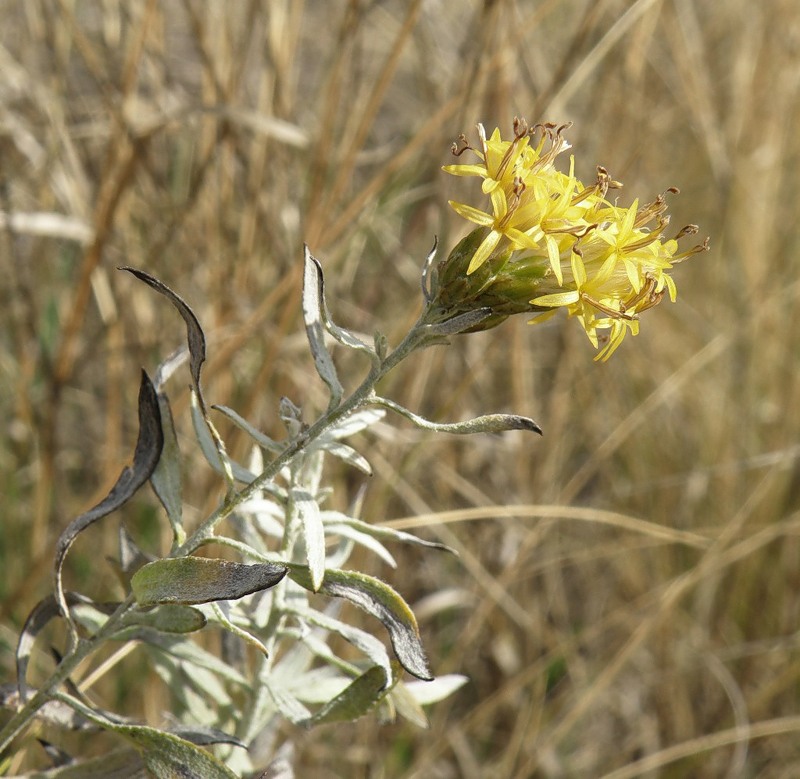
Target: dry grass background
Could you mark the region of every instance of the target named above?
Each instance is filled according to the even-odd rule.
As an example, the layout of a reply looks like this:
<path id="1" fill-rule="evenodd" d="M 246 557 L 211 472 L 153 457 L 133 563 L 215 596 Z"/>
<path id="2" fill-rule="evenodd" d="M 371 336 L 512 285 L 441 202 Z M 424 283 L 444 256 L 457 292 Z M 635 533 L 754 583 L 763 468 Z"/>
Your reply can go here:
<path id="1" fill-rule="evenodd" d="M 446 248 L 464 232 L 445 200 L 475 194 L 439 171 L 457 134 L 481 122 L 509 131 L 512 117 L 571 122 L 579 178 L 591 180 L 597 163 L 625 182 L 624 203 L 677 185 L 672 226 L 697 222 L 713 249 L 678 269 L 679 301 L 648 313 L 641 333 L 602 366 L 573 322 L 529 328 L 520 320 L 419 355 L 392 378 L 386 393 L 438 421 L 503 409 L 533 416 L 546 430 L 542 440 L 519 434 L 463 440 L 425 437 L 400 424 L 360 443 L 376 468 L 363 509 L 367 519 L 412 525 L 461 549 L 461 560 L 403 550 L 397 572 L 374 568 L 415 604 L 435 671 L 468 673 L 472 683 L 432 710 L 430 730 L 371 721 L 295 735 L 300 777 L 800 777 L 800 378 L 800 253 L 796 179 L 800 151 L 800 12 L 794 0 L 684 0 L 320 2 L 273 0 L 154 2 L 5 1 L 0 29 L 0 273 L 0 332 L 2 664 L 11 674 L 14 636 L 28 610 L 50 587 L 49 566 L 56 534 L 112 483 L 132 450 L 139 365 L 152 369 L 183 337 L 173 311 L 114 267 L 131 263 L 160 277 L 193 304 L 210 337 L 206 396 L 235 408 L 277 435 L 276 400 L 286 394 L 312 411 L 323 402 L 299 333 L 300 246 L 305 240 L 325 265 L 332 309 L 342 324 L 368 332 L 380 327 L 395 341 L 418 311 L 418 270 L 435 233 Z M 97 687 L 109 704 L 158 723 L 167 694 L 134 654 Z M 69 574 L 72 585 L 100 596 L 116 592 L 102 554 L 115 554 L 115 519 L 77 544 Z M 163 524 L 146 494 L 124 517 L 142 543 L 164 548 Z M 218 499 L 217 482 L 198 464 L 186 485 L 190 516 L 197 518 Z M 358 486 L 351 473 L 336 476 L 342 505 Z M 177 414 L 186 416 L 186 396 L 176 383 Z"/>

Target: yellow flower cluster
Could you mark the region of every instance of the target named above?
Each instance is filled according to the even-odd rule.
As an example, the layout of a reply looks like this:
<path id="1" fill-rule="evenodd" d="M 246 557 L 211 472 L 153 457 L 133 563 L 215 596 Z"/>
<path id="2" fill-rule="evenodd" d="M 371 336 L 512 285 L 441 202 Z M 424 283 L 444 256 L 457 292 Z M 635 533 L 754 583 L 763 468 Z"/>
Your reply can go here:
<path id="1" fill-rule="evenodd" d="M 678 238 L 698 232 L 694 225 L 683 229 L 674 239 L 664 239 L 663 233 L 669 222 L 664 194 L 640 208 L 638 200 L 629 207 L 620 207 L 606 197 L 609 189 L 622 187 L 598 166 L 596 183 L 587 187 L 574 177 L 574 157 L 570 157 L 569 174 L 554 169 L 555 157 L 570 147 L 562 135 L 568 127 L 545 124 L 529 128 L 525 121 L 515 119 L 513 140 L 503 140 L 497 128 L 488 139 L 482 126 L 478 125 L 480 148 L 472 148 L 463 135 L 452 151 L 458 156 L 469 150 L 479 158 L 478 163 L 447 165 L 443 170 L 457 176 L 479 176 L 482 180 L 482 192 L 490 197 L 491 212 L 450 200 L 455 212 L 481 228 L 481 239 L 465 271 L 469 276 L 490 261 L 498 261 L 506 278 L 513 277 L 515 265 L 528 270 L 538 260 L 543 270 L 530 289 L 529 310 L 546 312 L 529 321 L 540 322 L 562 308 L 578 319 L 593 345 L 600 350 L 596 359 L 605 360 L 617 349 L 627 332 L 638 333 L 638 314 L 658 303 L 667 293 L 674 302 L 677 288 L 668 272 L 675 264 L 708 247 L 707 242 L 678 254 Z"/>

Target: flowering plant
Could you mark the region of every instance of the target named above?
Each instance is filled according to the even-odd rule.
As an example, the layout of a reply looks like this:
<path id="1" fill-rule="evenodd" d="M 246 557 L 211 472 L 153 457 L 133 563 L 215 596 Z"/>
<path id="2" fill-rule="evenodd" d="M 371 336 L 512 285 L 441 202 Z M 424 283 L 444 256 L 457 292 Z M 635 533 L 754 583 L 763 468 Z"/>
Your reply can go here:
<path id="1" fill-rule="evenodd" d="M 515 119 L 513 139 L 503 140 L 497 128 L 488 139 L 482 125 L 478 125 L 480 148 L 471 147 L 464 135 L 452 150 L 457 157 L 469 151 L 478 156 L 478 163 L 447 165 L 443 170 L 457 176 L 479 176 L 482 180 L 482 192 L 490 198 L 491 211 L 483 211 L 464 203 L 449 201 L 456 213 L 478 226 L 456 247 L 439 271 L 438 303 L 444 308 L 459 310 L 468 305 L 488 307 L 493 313 L 483 321 L 481 329 L 495 326 L 512 313 L 541 312 L 529 322 L 542 322 L 563 308 L 580 323 L 598 353 L 595 359 L 605 360 L 617 349 L 627 332 L 638 334 L 640 313 L 658 304 L 667 293 L 674 303 L 677 289 L 669 272 L 675 265 L 709 246 L 707 242 L 679 253 L 678 240 L 699 231 L 695 224 L 685 227 L 672 239 L 663 238 L 668 222 L 665 193 L 640 208 L 638 199 L 626 208 L 608 200 L 608 191 L 623 186 L 599 166 L 595 182 L 587 187 L 574 176 L 575 159 L 571 157 L 568 175 L 553 166 L 557 156 L 570 147 L 563 134 L 570 125 L 539 124 L 529 128 L 524 119 Z"/>
<path id="2" fill-rule="evenodd" d="M 449 174 L 480 177 L 491 211 L 453 202 L 456 212 L 477 225 L 441 262 L 432 250 L 423 268 L 424 311 L 394 350 L 379 332 L 371 344 L 334 322 L 327 307 L 322 265 L 305 250 L 302 307 L 312 363 L 329 392 L 328 408 L 309 424 L 301 407 L 284 398 L 278 410 L 286 438 L 274 441 L 228 407 L 207 405 L 200 381 L 207 343 L 197 316 L 177 293 L 143 270 L 124 268 L 172 304 L 186 325 L 186 347 L 160 365 L 153 381 L 142 371 L 139 393 L 139 436 L 132 462 L 103 501 L 69 523 L 56 544 L 53 594 L 39 602 L 25 622 L 17 645 L 17 683 L 3 690 L 2 703 L 14 712 L 0 734 L 0 751 L 9 747 L 36 721 L 71 730 L 103 729 L 127 741 L 127 749 L 114 753 L 114 771 L 147 769 L 153 776 L 229 777 L 256 769 L 276 776 L 286 752 L 273 749 L 280 719 L 305 726 L 354 719 L 372 710 L 425 724 L 422 705 L 443 698 L 465 682 L 459 674 L 434 679 L 414 615 L 399 593 L 382 580 L 345 567 L 356 545 L 395 565 L 387 544 L 404 542 L 442 550 L 444 546 L 362 520 L 356 504 L 350 512 L 331 511 L 323 478 L 326 457 L 336 458 L 369 475 L 370 461 L 342 440 L 373 425 L 389 410 L 421 428 L 451 435 L 541 429 L 532 419 L 512 414 L 490 414 L 460 422 L 439 424 L 377 393 L 378 382 L 414 351 L 445 342 L 452 335 L 492 328 L 514 313 L 536 313 L 535 323 L 563 308 L 580 323 L 603 361 L 617 348 L 627 332 L 637 333 L 639 315 L 676 291 L 670 269 L 708 244 L 678 252 L 678 239 L 698 230 L 688 226 L 666 241 L 665 196 L 643 206 L 620 207 L 608 199 L 608 191 L 620 186 L 600 167 L 594 184 L 586 187 L 574 177 L 574 159 L 567 175 L 554 169 L 554 160 L 567 146 L 562 125 L 528 125 L 516 119 L 512 141 L 503 140 L 496 129 L 489 139 L 479 125 L 480 148 L 472 148 L 463 137 L 453 152 L 477 154 L 478 163 L 445 166 Z M 169 552 L 160 558 L 145 553 L 121 532 L 118 571 L 126 596 L 118 602 L 98 602 L 64 587 L 62 565 L 76 537 L 123 505 L 148 481 L 161 503 L 172 535 Z M 98 649 L 114 640 L 143 646 L 154 668 L 176 696 L 173 724 L 163 728 L 134 722 L 102 709 L 74 676 L 79 668 L 98 661 Z M 191 378 L 192 420 L 199 450 L 223 480 L 224 495 L 216 509 L 194 528 L 187 528 L 182 510 L 181 455 L 165 388 L 172 373 L 187 361 Z M 56 670 L 44 681 L 32 685 L 28 673 L 39 633 L 54 619 L 67 626 L 65 647 L 58 651 Z M 361 354 L 370 366 L 360 384 L 347 396 L 328 344 L 332 343 Z M 254 447 L 247 465 L 232 459 L 211 418 L 214 410 L 248 434 Z M 373 635 L 340 619 L 338 603 L 348 601 L 383 623 L 392 651 Z M 192 636 L 213 627 L 251 650 L 217 657 L 193 643 Z M 47 776 L 104 775 L 113 767 L 102 757 L 74 766 L 67 758 Z M 211 546 L 227 548 L 237 561 L 207 556 Z M 345 653 L 327 643 L 335 635 L 350 646 Z M 215 756 L 200 747 L 215 744 Z"/>

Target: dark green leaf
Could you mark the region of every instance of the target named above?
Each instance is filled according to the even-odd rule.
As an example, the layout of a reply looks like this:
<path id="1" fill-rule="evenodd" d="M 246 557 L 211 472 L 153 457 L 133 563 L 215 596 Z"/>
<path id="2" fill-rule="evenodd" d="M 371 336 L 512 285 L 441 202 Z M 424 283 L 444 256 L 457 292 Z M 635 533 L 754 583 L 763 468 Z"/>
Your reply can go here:
<path id="1" fill-rule="evenodd" d="M 152 605 L 162 603 L 185 604 L 196 604 L 220 600 L 238 599 L 248 594 L 275 586 L 287 572 L 286 566 L 269 563 L 249 565 L 218 559 L 191 557 L 158 560 L 143 567 L 133 576 L 131 582 L 134 595 L 140 605 Z"/>

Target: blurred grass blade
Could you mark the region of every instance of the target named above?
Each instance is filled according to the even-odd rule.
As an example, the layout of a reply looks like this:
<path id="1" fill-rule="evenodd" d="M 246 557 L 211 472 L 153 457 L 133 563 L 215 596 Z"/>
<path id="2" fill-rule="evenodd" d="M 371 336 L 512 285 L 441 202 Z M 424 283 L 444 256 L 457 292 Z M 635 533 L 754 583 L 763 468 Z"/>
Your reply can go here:
<path id="1" fill-rule="evenodd" d="M 195 557 L 161 559 L 148 564 L 134 575 L 131 581 L 132 589 L 138 603 L 144 606 L 166 603 L 181 604 L 196 604 L 222 600 L 238 599 L 248 594 L 274 586 L 283 578 L 287 570 L 285 566 L 269 563 L 249 565 L 224 560 Z"/>
<path id="2" fill-rule="evenodd" d="M 388 631 L 395 654 L 403 667 L 410 673 L 420 679 L 433 680 L 420 638 L 417 624 L 413 612 L 399 594 L 388 585 L 380 580 L 359 572 L 328 569 L 319 591 L 330 596 L 347 599 L 382 622 Z M 307 569 L 296 564 L 289 564 L 289 577 L 306 589 L 313 589 Z"/>
<path id="3" fill-rule="evenodd" d="M 109 493 L 101 502 L 87 512 L 74 519 L 62 533 L 57 543 L 54 563 L 55 595 L 61 610 L 70 627 L 71 635 L 75 637 L 74 627 L 71 622 L 62 588 L 62 569 L 65 556 L 78 535 L 90 525 L 125 504 L 152 475 L 158 463 L 164 442 L 159 405 L 155 390 L 147 374 L 143 369 L 141 379 L 138 404 L 139 422 L 139 434 L 131 467 L 126 467 Z"/>

